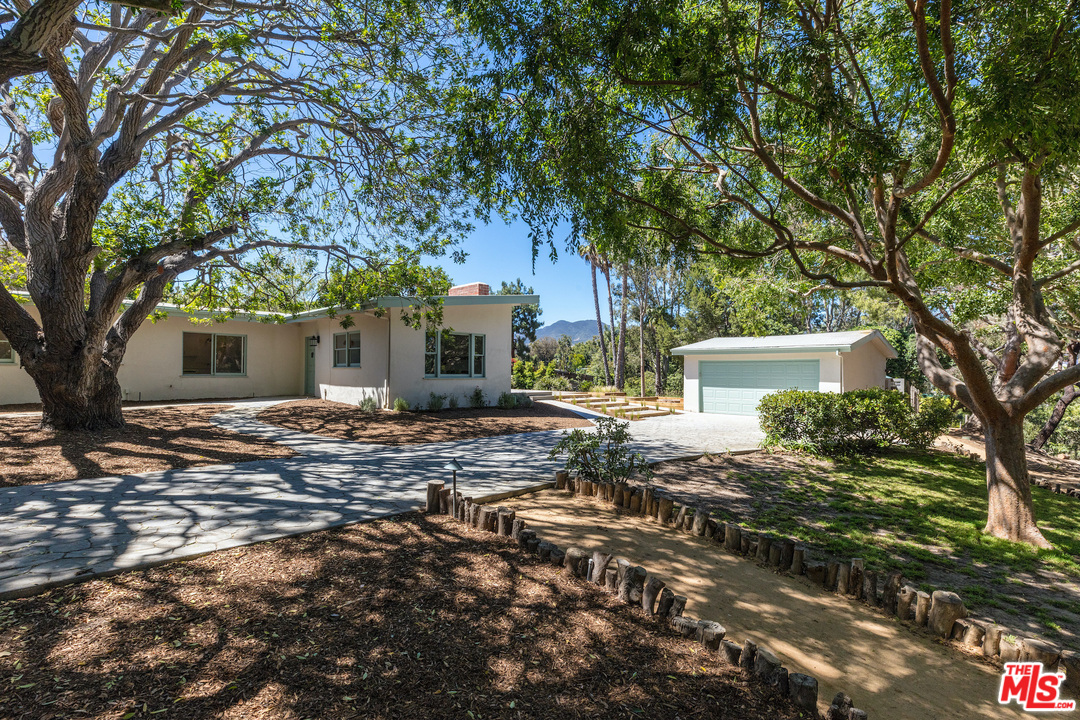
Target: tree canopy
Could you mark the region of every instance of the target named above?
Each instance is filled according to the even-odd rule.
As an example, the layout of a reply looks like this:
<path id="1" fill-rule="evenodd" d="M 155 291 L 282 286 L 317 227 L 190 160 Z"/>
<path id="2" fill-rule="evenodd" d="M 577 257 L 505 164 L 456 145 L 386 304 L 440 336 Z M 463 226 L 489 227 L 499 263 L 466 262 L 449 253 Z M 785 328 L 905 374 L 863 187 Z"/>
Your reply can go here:
<path id="1" fill-rule="evenodd" d="M 490 68 L 474 85 L 473 112 L 459 126 L 469 160 L 491 185 L 490 198 L 513 198 L 538 227 L 569 219 L 588 237 L 615 247 L 643 231 L 661 238 L 674 250 L 760 260 L 784 256 L 807 281 L 834 288 L 874 288 L 901 300 L 918 331 L 920 366 L 935 386 L 959 400 L 982 419 L 987 432 L 989 505 L 988 533 L 1045 546 L 1034 520 L 1023 448 L 1022 417 L 1080 376 L 1080 368 L 1057 369 L 1080 268 L 1080 198 L 1075 191 L 1080 112 L 1073 87 L 1080 70 L 1080 7 L 1062 0 L 1032 5 L 906 2 L 716 2 L 595 0 L 587 2 L 460 1 L 494 58 Z M 971 324 L 997 323 L 990 343 Z M 935 348 L 955 363 L 955 371 L 942 366 Z"/>
<path id="2" fill-rule="evenodd" d="M 129 339 L 168 291 L 189 305 L 231 299 L 244 309 L 241 295 L 228 287 L 208 291 L 219 280 L 250 284 L 281 277 L 283 254 L 294 269 L 327 267 L 360 272 L 367 278 L 350 289 L 425 285 L 420 258 L 443 255 L 467 227 L 465 189 L 446 169 L 450 138 L 445 127 L 472 56 L 441 3 L 358 0 L 276 3 L 175 0 L 162 9 L 155 4 L 61 3 L 41 0 L 24 11 L 0 41 L 0 57 L 17 45 L 35 56 L 30 71 L 0 86 L 0 114 L 8 129 L 0 164 L 0 213 L 5 267 L 25 266 L 25 288 L 41 316 L 36 319 L 11 292 L 7 278 L 0 288 L 0 331 L 9 339 L 42 395 L 46 426 L 90 427 L 121 423 L 116 373 Z M 48 7 L 60 13 L 60 28 L 27 45 L 25 28 L 45 20 Z M 282 312 L 300 310 L 304 299 L 276 293 Z"/>

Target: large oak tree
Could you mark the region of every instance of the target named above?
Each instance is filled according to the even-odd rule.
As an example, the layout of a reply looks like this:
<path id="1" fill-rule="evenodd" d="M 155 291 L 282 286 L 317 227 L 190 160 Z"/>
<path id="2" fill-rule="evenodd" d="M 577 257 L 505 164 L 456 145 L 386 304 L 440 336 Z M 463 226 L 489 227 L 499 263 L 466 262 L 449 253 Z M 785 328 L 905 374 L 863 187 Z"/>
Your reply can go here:
<path id="1" fill-rule="evenodd" d="M 167 292 L 193 305 L 222 298 L 198 291 L 201 276 L 209 289 L 223 277 L 252 279 L 282 270 L 275 257 L 283 253 L 327 257 L 320 265 L 372 273 L 380 290 L 398 280 L 412 291 L 424 286 L 423 256 L 441 254 L 463 229 L 461 186 L 440 170 L 448 139 L 444 128 L 468 52 L 440 3 L 379 0 L 290 1 L 218 0 L 119 3 L 15 0 L 15 11 L 2 17 L 0 115 L 8 134 L 0 143 L 0 251 L 24 271 L 16 289 L 0 283 L 0 327 L 40 391 L 46 428 L 91 429 L 122 424 L 120 389 L 116 375 L 130 339 Z M 25 289 L 41 316 L 37 321 L 15 290 Z"/>
<path id="2" fill-rule="evenodd" d="M 511 188 L 537 225 L 572 217 L 588 236 L 616 243 L 642 228 L 689 252 L 722 254 L 750 260 L 784 255 L 808 280 L 834 288 L 880 288 L 902 301 L 917 327 L 921 368 L 936 387 L 963 403 L 983 421 L 987 437 L 988 534 L 1047 547 L 1034 515 L 1023 437 L 1023 417 L 1080 377 L 1080 365 L 1062 366 L 1061 306 L 1071 302 L 1080 263 L 1080 199 L 1075 190 L 1080 147 L 1080 110 L 1075 83 L 1080 74 L 1080 6 L 1067 0 L 1039 3 L 801 0 L 650 0 L 505 0 L 461 1 L 496 61 L 475 83 L 475 112 L 460 126 L 470 161 L 484 167 L 495 197 Z M 981 340 L 970 323 L 997 318 L 996 344 Z M 939 362 L 938 349 L 951 361 L 948 370 Z"/>

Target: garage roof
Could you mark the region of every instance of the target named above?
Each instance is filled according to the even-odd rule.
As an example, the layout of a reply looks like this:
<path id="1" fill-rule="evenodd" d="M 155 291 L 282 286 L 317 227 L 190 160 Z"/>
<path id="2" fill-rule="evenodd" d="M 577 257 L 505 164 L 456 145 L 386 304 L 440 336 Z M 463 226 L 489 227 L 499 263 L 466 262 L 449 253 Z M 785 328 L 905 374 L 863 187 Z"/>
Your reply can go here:
<path id="1" fill-rule="evenodd" d="M 718 337 L 672 349 L 671 354 L 678 355 L 756 353 L 780 353 L 826 351 L 851 352 L 854 348 L 872 341 L 887 358 L 896 358 L 898 354 L 881 333 L 875 330 L 858 330 L 854 331 L 777 336 L 753 337 Z"/>

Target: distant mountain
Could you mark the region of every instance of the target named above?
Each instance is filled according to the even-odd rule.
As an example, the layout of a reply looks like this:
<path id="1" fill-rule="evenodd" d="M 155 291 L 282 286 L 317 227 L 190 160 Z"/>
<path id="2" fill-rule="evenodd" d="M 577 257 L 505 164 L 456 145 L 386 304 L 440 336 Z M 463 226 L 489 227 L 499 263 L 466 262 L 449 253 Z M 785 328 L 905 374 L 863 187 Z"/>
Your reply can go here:
<path id="1" fill-rule="evenodd" d="M 545 337 L 551 337 L 557 340 L 564 334 L 569 336 L 574 344 L 588 341 L 597 335 L 596 320 L 588 320 L 572 321 L 560 320 L 544 326 L 537 330 L 536 335 L 537 339 Z M 605 323 L 605 331 L 609 329 Z"/>

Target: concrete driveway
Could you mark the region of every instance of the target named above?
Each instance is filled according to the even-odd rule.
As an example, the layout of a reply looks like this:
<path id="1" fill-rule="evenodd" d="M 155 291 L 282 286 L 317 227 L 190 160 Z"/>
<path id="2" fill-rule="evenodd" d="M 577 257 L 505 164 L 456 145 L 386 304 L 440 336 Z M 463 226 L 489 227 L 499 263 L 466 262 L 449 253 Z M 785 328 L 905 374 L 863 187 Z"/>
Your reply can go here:
<path id="1" fill-rule="evenodd" d="M 0 598 L 37 592 L 45 587 L 202 554 L 208 552 L 400 513 L 423 504 L 428 480 L 449 480 L 441 465 L 455 457 L 467 469 L 459 475 L 459 491 L 474 497 L 522 490 L 550 480 L 559 463 L 546 456 L 563 431 L 547 431 L 414 446 L 389 446 L 358 443 L 306 434 L 259 422 L 255 417 L 264 407 L 282 400 L 239 403 L 211 420 L 226 428 L 273 439 L 301 453 L 290 458 L 0 489 Z M 715 416 L 681 415 L 640 421 L 631 425 L 635 448 L 654 461 L 696 454 L 756 447 L 760 433 L 745 418 L 732 422 Z"/>

